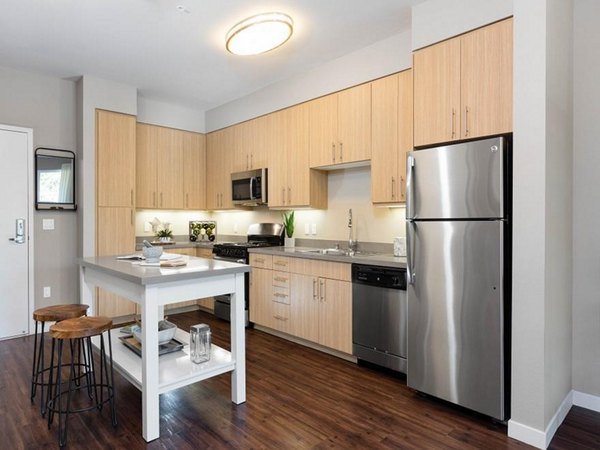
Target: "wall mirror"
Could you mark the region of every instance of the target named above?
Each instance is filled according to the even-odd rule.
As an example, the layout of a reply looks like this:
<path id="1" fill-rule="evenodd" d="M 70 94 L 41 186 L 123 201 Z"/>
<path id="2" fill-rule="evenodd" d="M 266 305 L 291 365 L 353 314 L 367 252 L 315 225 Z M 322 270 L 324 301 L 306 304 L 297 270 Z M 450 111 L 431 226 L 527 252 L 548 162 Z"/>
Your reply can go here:
<path id="1" fill-rule="evenodd" d="M 75 201 L 75 154 L 71 151 L 46 148 L 37 148 L 35 152 L 36 188 L 36 210 L 67 210 L 74 211 L 77 207 Z"/>

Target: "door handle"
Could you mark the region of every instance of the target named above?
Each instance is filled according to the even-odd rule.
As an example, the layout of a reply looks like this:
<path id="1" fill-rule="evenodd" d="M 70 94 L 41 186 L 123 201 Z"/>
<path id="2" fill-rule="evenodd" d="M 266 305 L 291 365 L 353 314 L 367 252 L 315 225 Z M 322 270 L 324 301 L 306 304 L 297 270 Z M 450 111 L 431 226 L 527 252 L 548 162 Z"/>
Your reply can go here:
<path id="1" fill-rule="evenodd" d="M 416 280 L 416 276 L 413 265 L 414 259 L 412 253 L 415 246 L 414 242 L 416 231 L 416 224 L 411 221 L 406 221 L 407 231 L 407 283 L 413 286 Z"/>
<path id="2" fill-rule="evenodd" d="M 414 156 L 409 155 L 407 159 L 407 168 L 406 195 L 406 219 L 413 219 L 414 202 L 413 185 L 414 169 L 415 163 Z"/>
<path id="3" fill-rule="evenodd" d="M 24 244 L 25 242 L 25 219 L 16 219 L 15 228 L 15 237 L 13 238 L 9 238 L 9 240 L 18 244 Z"/>

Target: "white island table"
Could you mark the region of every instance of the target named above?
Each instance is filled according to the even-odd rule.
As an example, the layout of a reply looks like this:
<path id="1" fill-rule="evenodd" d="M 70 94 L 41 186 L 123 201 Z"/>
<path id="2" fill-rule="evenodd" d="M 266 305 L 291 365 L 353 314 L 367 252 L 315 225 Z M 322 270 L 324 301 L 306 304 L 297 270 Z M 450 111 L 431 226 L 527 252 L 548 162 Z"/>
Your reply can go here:
<path id="1" fill-rule="evenodd" d="M 187 256 L 187 266 L 175 268 L 166 268 L 136 265 L 126 261 L 116 260 L 114 256 L 84 258 L 79 260 L 80 270 L 81 302 L 90 305 L 90 316 L 95 313 L 95 288 L 100 287 L 140 304 L 142 324 L 156 324 L 162 318 L 165 304 L 231 293 L 231 353 L 213 344 L 210 361 L 200 364 L 191 363 L 189 356 L 189 346 L 185 345 L 184 350 L 158 357 L 158 326 L 142 327 L 142 359 L 118 341 L 119 332 L 112 332 L 113 361 L 115 368 L 142 392 L 142 435 L 147 442 L 159 438 L 159 394 L 227 372 L 232 371 L 232 401 L 237 404 L 245 402 L 245 347 L 244 274 L 251 270 L 247 265 Z M 189 334 L 178 329 L 176 337 L 189 344 Z"/>

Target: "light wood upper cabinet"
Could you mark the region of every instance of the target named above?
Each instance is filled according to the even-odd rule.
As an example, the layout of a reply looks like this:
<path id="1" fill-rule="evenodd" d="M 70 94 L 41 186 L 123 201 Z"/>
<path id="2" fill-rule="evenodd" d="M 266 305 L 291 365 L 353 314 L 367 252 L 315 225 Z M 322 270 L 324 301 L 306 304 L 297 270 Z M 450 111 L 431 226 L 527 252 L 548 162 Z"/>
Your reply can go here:
<path id="1" fill-rule="evenodd" d="M 461 90 L 462 94 L 461 127 L 462 136 L 468 138 L 512 132 L 512 100 L 513 90 L 512 86 L 513 58 L 513 20 L 509 19 L 468 33 L 461 38 Z"/>
<path id="2" fill-rule="evenodd" d="M 184 209 L 201 210 L 206 209 L 206 142 L 205 135 L 196 133 L 183 132 L 183 175 Z"/>
<path id="3" fill-rule="evenodd" d="M 232 209 L 231 180 L 231 176 L 234 155 L 232 149 L 234 136 L 231 127 L 213 132 L 207 135 L 207 146 L 206 165 L 207 169 L 206 188 L 206 208 L 210 210 L 215 210 Z"/>
<path id="4" fill-rule="evenodd" d="M 135 226 L 134 209 L 130 207 L 98 207 L 96 211 L 96 256 L 102 256 L 124 254 L 135 252 Z M 136 303 L 102 289 L 97 289 L 97 311 L 98 315 L 112 317 L 116 317 L 135 314 L 136 310 Z"/>
<path id="5" fill-rule="evenodd" d="M 366 83 L 308 102 L 310 122 L 310 167 L 314 168 L 367 160 L 371 158 L 371 83 Z"/>
<path id="6" fill-rule="evenodd" d="M 417 51 L 413 55 L 414 85 L 414 145 L 419 146 L 510 132 L 512 127 L 512 19 L 507 19 L 460 36 Z"/>
<path id="7" fill-rule="evenodd" d="M 308 128 L 309 120 L 309 113 L 307 104 L 301 104 L 275 113 L 274 122 L 275 126 L 274 141 L 270 144 L 271 151 L 269 159 L 269 207 L 297 207 L 308 206 L 316 208 L 325 208 L 327 201 L 327 179 L 325 173 L 310 169 L 308 152 L 309 140 Z"/>
<path id="8" fill-rule="evenodd" d="M 134 175 L 136 166 L 135 157 L 136 139 L 135 116 L 100 110 L 96 110 L 96 184 L 97 206 L 133 207 L 135 199 L 135 179 Z"/>
<path id="9" fill-rule="evenodd" d="M 371 163 L 372 203 L 398 203 L 405 202 L 405 191 L 406 155 L 412 148 L 412 115 L 413 108 L 412 87 L 412 70 L 408 70 L 372 82 L 372 156 Z"/>
<path id="10" fill-rule="evenodd" d="M 240 123 L 231 127 L 233 130 L 233 149 L 234 155 L 232 169 L 233 172 L 237 172 L 263 168 L 267 166 L 267 152 L 265 138 L 268 132 L 269 120 L 267 115 Z"/>
<path id="11" fill-rule="evenodd" d="M 171 209 L 204 209 L 205 172 L 205 135 L 175 129 L 146 124 L 137 123 L 136 178 L 137 189 L 136 208 Z"/>

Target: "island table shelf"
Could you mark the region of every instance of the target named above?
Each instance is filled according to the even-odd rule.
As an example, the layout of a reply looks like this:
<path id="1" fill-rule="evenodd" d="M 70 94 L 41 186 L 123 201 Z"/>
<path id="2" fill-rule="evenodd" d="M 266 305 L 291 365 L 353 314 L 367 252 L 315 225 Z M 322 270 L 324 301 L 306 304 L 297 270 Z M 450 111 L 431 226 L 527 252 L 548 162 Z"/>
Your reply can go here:
<path id="1" fill-rule="evenodd" d="M 244 273 L 251 271 L 248 265 L 202 258 L 186 257 L 187 265 L 182 267 L 168 268 L 144 266 L 126 261 L 116 260 L 116 256 L 83 258 L 79 260 L 80 270 L 81 302 L 90 305 L 90 316 L 95 312 L 95 288 L 100 287 L 129 299 L 139 304 L 141 308 L 142 323 L 157 323 L 163 316 L 164 305 L 173 303 L 218 295 L 231 294 L 231 352 L 213 345 L 210 361 L 197 365 L 191 362 L 189 356 L 189 346 L 185 345 L 184 350 L 158 357 L 158 326 L 142 328 L 142 353 L 141 358 L 119 342 L 119 330 L 115 329 L 111 334 L 114 366 L 122 375 L 142 392 L 142 433 L 145 440 L 150 441 L 159 437 L 159 394 L 227 372 L 232 372 L 232 401 L 237 404 L 245 402 L 245 350 Z M 189 333 L 179 329 L 175 337 L 184 343 L 189 344 Z M 99 343 L 99 336 L 94 342 Z"/>

